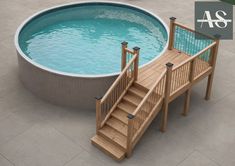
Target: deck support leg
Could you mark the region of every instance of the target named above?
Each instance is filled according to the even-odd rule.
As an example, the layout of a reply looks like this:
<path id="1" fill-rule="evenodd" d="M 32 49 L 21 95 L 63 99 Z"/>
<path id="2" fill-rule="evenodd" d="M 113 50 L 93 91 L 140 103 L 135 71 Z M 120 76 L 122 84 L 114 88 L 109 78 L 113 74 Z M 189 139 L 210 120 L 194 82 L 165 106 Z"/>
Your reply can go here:
<path id="1" fill-rule="evenodd" d="M 214 74 L 213 71 L 208 77 L 207 86 L 205 98 L 205 100 L 209 100 L 211 96 L 212 86 Z"/>
<path id="2" fill-rule="evenodd" d="M 165 132 L 166 130 L 167 125 L 168 113 L 168 103 L 166 104 L 165 102 L 163 108 L 162 113 L 162 117 L 160 130 L 161 132 Z"/>
<path id="3" fill-rule="evenodd" d="M 191 95 L 192 88 L 192 84 L 194 80 L 194 76 L 196 63 L 195 59 L 190 62 L 190 67 L 189 80 L 191 85 L 187 91 L 186 90 L 185 94 L 184 109 L 182 113 L 183 116 L 187 116 L 188 112 L 189 112 L 189 108 Z"/>
<path id="4" fill-rule="evenodd" d="M 189 89 L 185 92 L 185 94 L 184 109 L 182 113 L 183 116 L 187 116 L 187 115 L 189 111 L 190 102 L 191 94 L 192 89 L 191 88 Z"/>
<path id="5" fill-rule="evenodd" d="M 166 76 L 165 89 L 165 94 L 163 106 L 162 113 L 162 117 L 160 130 L 161 132 L 165 132 L 166 130 L 167 125 L 168 113 L 169 98 L 170 98 L 171 87 L 172 71 L 173 65 L 172 63 L 168 63 L 166 64 L 167 70 Z"/>
<path id="6" fill-rule="evenodd" d="M 207 87 L 206 91 L 205 100 L 209 100 L 211 95 L 212 88 L 213 78 L 214 78 L 214 74 L 216 63 L 218 50 L 219 44 L 219 40 L 220 36 L 216 36 L 217 40 L 216 38 L 216 45 L 212 48 L 211 55 L 210 65 L 212 66 L 212 71 L 210 75 L 208 77 Z"/>

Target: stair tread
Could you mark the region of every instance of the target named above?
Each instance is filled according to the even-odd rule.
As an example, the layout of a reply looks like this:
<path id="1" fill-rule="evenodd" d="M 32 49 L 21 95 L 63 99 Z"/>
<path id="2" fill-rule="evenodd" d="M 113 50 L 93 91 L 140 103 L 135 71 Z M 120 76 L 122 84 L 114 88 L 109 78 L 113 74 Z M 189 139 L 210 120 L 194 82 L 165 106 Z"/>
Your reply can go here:
<path id="1" fill-rule="evenodd" d="M 119 132 L 124 135 L 127 136 L 127 125 L 121 121 L 113 117 L 111 117 L 106 123 L 106 124 Z"/>
<path id="2" fill-rule="evenodd" d="M 134 106 L 129 103 L 125 101 L 122 101 L 122 102 L 118 104 L 118 108 L 119 108 L 124 111 L 128 113 L 129 114 L 133 113 L 135 111 L 136 107 L 137 106 Z"/>
<path id="3" fill-rule="evenodd" d="M 126 136 L 125 136 L 114 129 L 113 129 L 107 125 L 104 126 L 97 132 L 104 136 L 108 138 L 110 140 L 114 142 L 118 145 L 125 149 L 126 149 L 126 146 L 127 140 Z"/>
<path id="4" fill-rule="evenodd" d="M 139 96 L 139 97 L 144 98 L 147 93 L 147 92 L 144 91 L 136 87 L 133 86 L 131 87 L 130 88 L 128 91 Z"/>
<path id="5" fill-rule="evenodd" d="M 148 91 L 149 90 L 145 87 L 137 83 L 134 83 L 133 87 L 135 87 L 135 88 L 145 92 L 146 94 Z"/>
<path id="6" fill-rule="evenodd" d="M 125 151 L 124 151 L 120 148 L 114 144 L 110 142 L 101 136 L 97 135 L 95 135 L 91 140 L 92 144 L 96 146 L 107 154 L 111 156 L 113 158 L 119 161 L 123 159 L 125 156 Z"/>
<path id="7" fill-rule="evenodd" d="M 118 109 L 115 109 L 113 113 L 111 115 L 116 118 L 123 122 L 123 123 L 128 124 L 128 117 L 127 119 L 128 113 L 122 110 L 117 108 Z"/>
<path id="8" fill-rule="evenodd" d="M 127 93 L 123 98 L 123 99 L 136 106 L 138 106 L 140 103 L 142 99 L 139 97 L 135 95 L 129 94 Z"/>

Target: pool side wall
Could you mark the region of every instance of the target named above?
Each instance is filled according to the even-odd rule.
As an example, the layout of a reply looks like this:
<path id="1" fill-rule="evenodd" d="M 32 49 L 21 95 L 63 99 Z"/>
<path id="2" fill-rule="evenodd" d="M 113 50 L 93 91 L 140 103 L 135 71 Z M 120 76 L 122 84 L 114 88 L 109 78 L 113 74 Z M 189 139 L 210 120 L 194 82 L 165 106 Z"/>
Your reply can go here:
<path id="1" fill-rule="evenodd" d="M 62 75 L 54 73 L 48 71 L 33 65 L 24 58 L 17 51 L 18 58 L 20 79 L 26 88 L 39 97 L 50 102 L 58 105 L 72 107 L 87 110 L 95 110 L 95 96 L 103 96 L 108 89 L 116 78 L 118 76 L 100 77 L 77 77 Z"/>

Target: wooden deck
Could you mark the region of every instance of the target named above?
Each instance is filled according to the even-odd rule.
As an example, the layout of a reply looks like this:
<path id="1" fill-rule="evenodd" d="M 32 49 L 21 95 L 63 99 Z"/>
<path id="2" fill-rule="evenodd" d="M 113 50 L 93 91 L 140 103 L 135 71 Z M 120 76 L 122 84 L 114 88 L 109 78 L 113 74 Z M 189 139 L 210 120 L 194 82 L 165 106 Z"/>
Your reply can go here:
<path id="1" fill-rule="evenodd" d="M 140 69 L 138 68 L 139 56 L 139 48 L 135 47 L 131 50 L 127 48 L 127 42 L 122 42 L 122 63 L 121 67 L 122 71 L 104 96 L 96 99 L 96 135 L 90 140 L 93 144 L 116 160 L 121 160 L 125 157 L 130 157 L 135 146 L 153 120 L 161 111 L 162 113 L 160 130 L 163 132 L 166 131 L 168 115 L 168 105 L 173 100 L 184 93 L 185 97 L 184 108 L 182 114 L 186 116 L 189 109 L 191 91 L 194 84 L 207 77 L 208 81 L 205 100 L 210 98 L 214 71 L 218 49 L 219 40 L 213 40 L 209 43 L 197 42 L 196 39 L 189 49 L 189 44 L 183 46 L 179 43 L 183 39 L 193 39 L 195 31 L 173 21 L 176 19 L 172 17 L 170 24 L 170 36 L 168 48 L 162 56 Z M 189 32 L 184 35 L 174 35 L 175 31 L 181 30 Z M 196 53 L 191 53 L 192 47 L 197 48 L 204 47 Z M 181 37 L 174 41 L 175 37 Z M 130 54 L 131 58 L 129 59 Z"/>
<path id="2" fill-rule="evenodd" d="M 162 73 L 165 69 L 166 67 L 165 63 L 166 64 L 169 62 L 173 64 L 176 66 L 180 65 L 183 62 L 191 58 L 191 56 L 181 52 L 175 49 L 171 49 L 173 50 L 166 50 L 166 52 L 156 60 L 140 69 L 139 72 L 137 83 L 147 88 L 147 89 L 151 89 L 151 88 Z M 201 69 L 204 70 L 205 70 L 211 67 L 205 61 L 201 60 L 200 61 Z M 196 70 L 195 73 L 195 75 L 199 75 L 198 74 L 196 74 L 201 72 L 200 70 Z"/>
<path id="3" fill-rule="evenodd" d="M 178 51 L 179 50 L 174 49 L 172 50 L 166 50 L 166 52 L 156 60 L 140 69 L 139 72 L 137 83 L 138 83 L 147 88 L 150 89 L 162 73 L 166 66 L 165 64 L 169 62 L 173 63 L 176 66 L 183 62 L 191 57 L 186 54 Z"/>

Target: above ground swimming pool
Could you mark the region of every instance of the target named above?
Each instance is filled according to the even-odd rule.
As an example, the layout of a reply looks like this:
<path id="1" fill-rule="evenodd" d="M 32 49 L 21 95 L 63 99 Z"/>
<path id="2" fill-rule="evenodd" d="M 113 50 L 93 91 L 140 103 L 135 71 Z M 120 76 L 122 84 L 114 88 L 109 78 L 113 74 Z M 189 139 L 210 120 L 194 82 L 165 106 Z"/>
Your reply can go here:
<path id="1" fill-rule="evenodd" d="M 130 48 L 137 46 L 141 48 L 139 66 L 146 65 L 161 55 L 166 47 L 168 39 L 168 31 L 164 23 L 156 16 L 143 9 L 133 6 L 120 3 L 94 2 L 69 4 L 55 7 L 39 12 L 28 19 L 18 28 L 15 39 L 18 56 L 20 71 L 20 77 L 25 86 L 35 93 L 43 98 L 58 104 L 73 106 L 77 106 L 83 108 L 94 108 L 94 97 L 97 95 L 102 95 L 107 89 L 120 71 L 121 61 L 121 41 L 127 41 Z"/>

